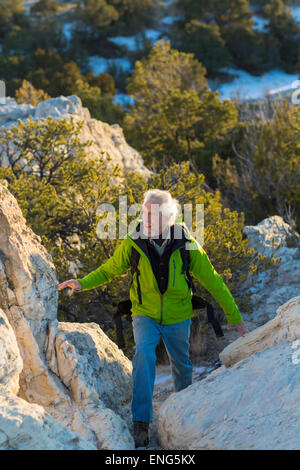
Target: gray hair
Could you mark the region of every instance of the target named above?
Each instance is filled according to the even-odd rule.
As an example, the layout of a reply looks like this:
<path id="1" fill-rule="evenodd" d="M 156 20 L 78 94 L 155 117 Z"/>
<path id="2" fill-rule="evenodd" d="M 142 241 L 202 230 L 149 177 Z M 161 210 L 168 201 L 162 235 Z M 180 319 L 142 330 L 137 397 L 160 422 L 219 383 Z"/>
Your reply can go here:
<path id="1" fill-rule="evenodd" d="M 155 204 L 162 206 L 161 210 L 162 214 L 168 218 L 170 222 L 168 222 L 170 226 L 174 224 L 177 216 L 181 209 L 180 205 L 178 200 L 172 197 L 172 196 L 168 191 L 156 189 L 152 189 L 154 190 L 149 190 L 144 194 L 144 198 L 143 205 L 150 201 Z"/>

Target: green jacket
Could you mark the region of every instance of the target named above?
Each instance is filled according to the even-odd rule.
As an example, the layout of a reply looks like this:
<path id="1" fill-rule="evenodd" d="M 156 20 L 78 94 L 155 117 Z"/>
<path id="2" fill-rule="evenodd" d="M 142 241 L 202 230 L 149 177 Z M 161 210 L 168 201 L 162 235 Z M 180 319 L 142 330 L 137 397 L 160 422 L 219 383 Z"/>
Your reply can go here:
<path id="1" fill-rule="evenodd" d="M 222 308 L 229 324 L 237 324 L 242 322 L 242 317 L 232 295 L 220 276 L 215 270 L 204 250 L 188 231 L 184 223 L 176 223 L 183 231 L 183 238 L 176 241 L 169 263 L 169 278 L 167 291 L 163 294 L 159 291 L 157 282 L 152 270 L 151 263 L 143 248 L 145 240 L 133 239 L 137 226 L 131 233 L 127 233 L 126 237 L 116 249 L 113 255 L 101 266 L 84 277 L 77 280 L 83 288 L 74 292 L 80 292 L 92 289 L 112 281 L 116 277 L 122 274 L 130 268 L 131 251 L 133 246 L 141 254 L 138 266 L 140 273 L 139 279 L 141 291 L 142 304 L 139 303 L 137 288 L 136 271 L 134 275 L 129 296 L 132 303 L 132 315 L 147 315 L 162 324 L 170 324 L 179 322 L 194 317 L 191 300 L 192 296 L 192 290 L 187 283 L 186 276 L 181 273 L 182 267 L 182 260 L 179 248 L 183 246 L 186 242 L 196 249 L 191 249 L 189 271 L 210 293 Z"/>

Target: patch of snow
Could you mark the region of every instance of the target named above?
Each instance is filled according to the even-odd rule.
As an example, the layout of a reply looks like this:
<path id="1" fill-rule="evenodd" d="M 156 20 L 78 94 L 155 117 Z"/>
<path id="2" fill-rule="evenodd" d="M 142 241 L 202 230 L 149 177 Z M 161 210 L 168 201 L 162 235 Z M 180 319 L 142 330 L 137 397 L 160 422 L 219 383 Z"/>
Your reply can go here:
<path id="1" fill-rule="evenodd" d="M 38 2 L 38 0 L 33 0 L 29 1 L 24 1 L 23 6 L 26 9 L 30 9 L 34 4 Z"/>
<path id="2" fill-rule="evenodd" d="M 162 372 L 161 373 L 157 373 L 155 379 L 155 385 L 160 385 L 167 382 L 172 380 L 171 371 L 170 373 Z M 201 366 L 195 367 L 194 365 L 193 370 L 193 379 L 194 379 L 198 377 L 202 374 L 206 372 L 210 372 L 216 368 L 212 366 Z"/>
<path id="3" fill-rule="evenodd" d="M 128 94 L 122 93 L 118 93 L 113 97 L 113 101 L 115 104 L 119 103 L 123 106 L 126 107 L 129 105 L 135 104 L 134 103 L 134 99 L 131 98 Z"/>
<path id="4" fill-rule="evenodd" d="M 298 22 L 300 22 L 300 6 L 295 6 L 293 7 L 289 7 L 291 8 L 294 19 Z"/>
<path id="5" fill-rule="evenodd" d="M 169 373 L 158 373 L 160 374 L 156 374 L 155 381 L 155 385 L 161 384 L 166 382 L 170 380 L 171 380 L 171 374 Z"/>
<path id="6" fill-rule="evenodd" d="M 174 21 L 176 21 L 182 19 L 184 19 L 180 16 L 167 16 L 161 19 L 161 21 L 162 23 L 170 25 L 174 23 Z"/>
<path id="7" fill-rule="evenodd" d="M 217 88 L 220 93 L 222 100 L 229 99 L 238 96 L 242 99 L 251 99 L 264 98 L 266 91 L 272 94 L 276 92 L 295 88 L 293 84 L 299 78 L 297 74 L 288 74 L 281 70 L 275 69 L 266 73 L 261 76 L 254 76 L 245 71 L 237 69 L 223 68 L 223 71 L 237 75 L 237 77 L 230 83 L 226 83 Z"/>
<path id="8" fill-rule="evenodd" d="M 145 30 L 145 34 L 146 38 L 152 41 L 153 43 L 157 41 L 159 38 L 161 34 L 161 32 L 153 29 L 148 29 L 150 28 L 146 29 Z"/>
<path id="9" fill-rule="evenodd" d="M 137 50 L 141 45 L 142 47 L 142 34 L 140 33 L 135 34 L 137 35 L 127 36 L 117 36 L 108 38 L 110 41 L 120 46 L 126 46 L 128 50 L 133 51 Z M 150 29 L 149 28 L 144 30 L 144 32 L 146 39 L 150 40 L 153 44 L 158 40 L 161 34 L 161 32 L 156 30 Z"/>
<path id="10" fill-rule="evenodd" d="M 62 30 L 63 34 L 68 41 L 70 41 L 72 37 L 72 28 L 74 23 L 64 23 L 63 26 Z"/>
<path id="11" fill-rule="evenodd" d="M 130 61 L 126 58 L 119 58 L 109 59 L 102 57 L 95 56 L 91 56 L 89 59 L 89 66 L 94 73 L 96 75 L 100 74 L 98 73 L 106 72 L 109 66 L 113 64 L 114 64 L 123 69 L 124 70 L 131 70 L 131 65 Z"/>
<path id="12" fill-rule="evenodd" d="M 119 36 L 108 38 L 108 40 L 120 46 L 126 46 L 128 50 L 135 51 L 137 48 L 137 36 L 133 35 L 135 36 L 127 36 L 129 37 L 123 36 Z"/>
<path id="13" fill-rule="evenodd" d="M 260 32 L 264 32 L 266 27 L 268 24 L 268 20 L 257 15 L 253 15 L 253 19 L 255 20 L 255 24 L 253 26 L 253 30 L 260 31 Z"/>

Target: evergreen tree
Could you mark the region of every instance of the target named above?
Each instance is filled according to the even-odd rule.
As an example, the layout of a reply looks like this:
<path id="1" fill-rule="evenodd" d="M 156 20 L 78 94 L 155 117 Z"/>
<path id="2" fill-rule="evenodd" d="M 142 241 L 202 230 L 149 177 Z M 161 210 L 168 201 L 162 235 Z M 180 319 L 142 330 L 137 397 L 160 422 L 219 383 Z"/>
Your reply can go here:
<path id="1" fill-rule="evenodd" d="M 184 53 L 171 49 L 170 42 L 159 41 L 148 56 L 141 61 L 136 62 L 135 70 L 128 83 L 128 91 L 135 99 L 134 104 L 129 110 L 125 117 L 123 125 L 125 134 L 130 143 L 141 152 L 146 162 L 158 168 L 165 165 L 170 161 L 175 161 L 188 159 L 209 177 L 212 157 L 214 151 L 222 141 L 223 137 L 237 124 L 237 111 L 234 104 L 230 101 L 221 102 L 217 92 L 213 93 L 208 89 L 205 74 L 205 69 L 200 62 L 195 59 L 193 55 Z"/>
<path id="2" fill-rule="evenodd" d="M 25 11 L 23 7 L 23 0 L 2 0 L 0 3 L 0 38 L 3 38 L 7 32 L 11 30 L 14 24 L 20 24 L 24 21 Z"/>
<path id="3" fill-rule="evenodd" d="M 290 8 L 281 0 L 270 0 L 268 4 L 266 5 L 264 10 L 266 15 L 269 20 L 268 28 L 269 30 L 269 34 L 277 40 L 278 44 L 281 61 L 281 66 L 283 66 L 287 72 L 294 72 L 297 65 L 300 49 L 300 26 L 298 22 L 294 20 Z"/>
<path id="4" fill-rule="evenodd" d="M 252 224 L 257 223 L 265 217 L 278 214 L 299 231 L 300 227 L 300 161 L 298 141 L 300 130 L 300 111 L 298 106 L 291 106 L 287 100 L 272 104 L 273 112 L 272 117 L 267 117 L 264 112 L 259 112 L 250 119 L 245 121 L 240 141 L 237 146 L 235 158 L 225 160 L 216 155 L 213 160 L 214 173 L 218 181 L 219 186 L 229 206 L 245 210 L 247 220 Z"/>
<path id="5" fill-rule="evenodd" d="M 173 27 L 172 44 L 173 48 L 186 52 L 194 53 L 195 57 L 204 65 L 207 70 L 208 75 L 212 76 L 215 75 L 220 68 L 228 66 L 232 63 L 232 58 L 220 33 L 220 28 L 216 25 L 212 25 L 206 24 L 195 19 L 193 19 L 186 23 L 185 23 L 183 28 L 179 28 L 176 23 Z"/>
<path id="6" fill-rule="evenodd" d="M 29 81 L 23 80 L 22 86 L 17 90 L 15 95 L 17 103 L 20 104 L 24 103 L 29 104 L 33 106 L 35 106 L 42 101 L 46 100 L 50 98 L 50 96 L 42 90 L 35 89 Z"/>

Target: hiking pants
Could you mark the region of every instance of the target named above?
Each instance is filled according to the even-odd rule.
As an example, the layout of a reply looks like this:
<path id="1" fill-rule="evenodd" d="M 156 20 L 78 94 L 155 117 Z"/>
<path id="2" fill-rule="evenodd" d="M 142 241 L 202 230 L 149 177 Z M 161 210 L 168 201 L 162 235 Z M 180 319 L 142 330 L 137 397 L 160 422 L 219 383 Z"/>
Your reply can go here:
<path id="1" fill-rule="evenodd" d="M 155 351 L 160 337 L 162 337 L 171 363 L 171 371 L 174 388 L 176 392 L 185 388 L 192 383 L 192 374 L 193 366 L 189 356 L 189 342 L 190 328 L 192 321 L 191 319 L 168 325 L 161 325 L 150 317 L 138 315 L 132 317 L 133 325 L 133 332 L 135 344 L 135 353 L 132 361 L 133 369 L 132 373 L 133 379 L 132 415 L 133 421 L 152 422 L 153 410 L 152 402 L 156 368 L 156 355 Z"/>

